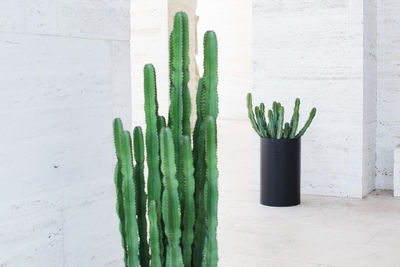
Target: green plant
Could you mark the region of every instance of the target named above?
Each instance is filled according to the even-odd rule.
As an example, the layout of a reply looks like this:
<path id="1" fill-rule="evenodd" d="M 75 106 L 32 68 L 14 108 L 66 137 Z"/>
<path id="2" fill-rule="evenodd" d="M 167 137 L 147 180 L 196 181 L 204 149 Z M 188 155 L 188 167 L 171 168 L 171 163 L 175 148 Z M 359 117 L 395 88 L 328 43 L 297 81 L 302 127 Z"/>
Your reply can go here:
<path id="1" fill-rule="evenodd" d="M 249 92 L 247 96 L 247 100 L 248 116 L 253 128 L 259 136 L 264 138 L 285 139 L 291 139 L 298 138 L 304 135 L 304 134 L 310 125 L 316 114 L 316 108 L 314 107 L 311 111 L 309 117 L 304 126 L 299 132 L 297 132 L 299 120 L 299 113 L 300 99 L 298 98 L 296 99 L 295 104 L 293 115 L 291 119 L 290 123 L 284 122 L 284 108 L 281 104 L 277 102 L 273 102 L 272 109 L 268 110 L 267 119 L 265 115 L 265 107 L 264 102 L 254 108 L 254 113 L 253 111 L 252 96 Z"/>
<path id="2" fill-rule="evenodd" d="M 133 134 L 133 147 L 130 133 L 124 130 L 120 118 L 114 120 L 114 138 L 117 160 L 115 171 L 115 181 L 117 200 L 117 214 L 119 218 L 125 266 L 130 267 L 137 266 L 168 267 L 217 266 L 218 260 L 217 240 L 216 236 L 217 220 L 218 187 L 216 119 L 218 114 L 217 77 L 217 41 L 215 33 L 211 31 L 206 32 L 204 38 L 204 73 L 199 82 L 196 98 L 197 118 L 193 134 L 193 150 L 192 146 L 190 120 L 191 105 L 188 84 L 189 79 L 188 34 L 188 20 L 185 13 L 179 11 L 174 18 L 174 27 L 170 37 L 170 93 L 171 103 L 168 116 L 168 124 L 158 111 L 155 68 L 149 63 L 144 68 L 144 82 L 146 129 L 144 142 L 141 127 L 135 127 Z M 146 194 L 144 171 L 145 156 L 144 147 L 146 147 L 146 159 L 148 170 Z M 148 217 L 146 217 L 146 205 L 148 209 Z"/>

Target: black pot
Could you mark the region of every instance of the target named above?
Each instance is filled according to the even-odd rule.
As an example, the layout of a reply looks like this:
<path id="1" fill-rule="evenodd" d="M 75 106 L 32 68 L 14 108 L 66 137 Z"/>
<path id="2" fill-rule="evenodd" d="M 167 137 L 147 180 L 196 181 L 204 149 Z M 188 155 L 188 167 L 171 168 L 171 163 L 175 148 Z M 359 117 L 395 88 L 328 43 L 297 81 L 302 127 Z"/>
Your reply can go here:
<path id="1" fill-rule="evenodd" d="M 300 204 L 300 184 L 301 156 L 301 138 L 291 139 L 277 139 L 261 138 L 261 164 L 260 168 L 261 180 L 261 196 L 260 200 L 262 205 L 281 207 L 294 206 Z"/>

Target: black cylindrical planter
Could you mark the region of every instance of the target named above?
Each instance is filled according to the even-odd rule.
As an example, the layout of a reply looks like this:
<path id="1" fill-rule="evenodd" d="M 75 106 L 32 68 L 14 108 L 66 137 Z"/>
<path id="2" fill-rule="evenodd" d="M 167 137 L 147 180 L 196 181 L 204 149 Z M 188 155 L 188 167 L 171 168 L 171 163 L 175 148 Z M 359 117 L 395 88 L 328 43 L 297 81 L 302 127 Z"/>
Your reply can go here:
<path id="1" fill-rule="evenodd" d="M 300 204 L 300 180 L 301 158 L 301 138 L 291 139 L 277 139 L 261 138 L 261 187 L 261 204 L 269 206 L 283 207 L 292 206 Z"/>

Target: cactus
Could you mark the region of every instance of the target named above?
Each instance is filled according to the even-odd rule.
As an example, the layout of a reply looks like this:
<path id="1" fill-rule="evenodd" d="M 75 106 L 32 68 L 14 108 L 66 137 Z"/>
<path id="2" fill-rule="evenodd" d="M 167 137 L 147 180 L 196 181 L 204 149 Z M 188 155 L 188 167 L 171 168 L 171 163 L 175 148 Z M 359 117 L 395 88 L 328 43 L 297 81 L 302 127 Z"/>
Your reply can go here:
<path id="1" fill-rule="evenodd" d="M 158 223 L 158 216 L 156 210 L 156 202 L 153 200 L 149 202 L 149 211 L 150 233 L 150 241 L 151 253 L 151 266 L 154 267 L 161 267 L 160 250 L 159 238 Z"/>
<path id="2" fill-rule="evenodd" d="M 125 220 L 125 226 L 127 257 L 127 267 L 136 267 L 140 266 L 138 254 L 139 254 L 138 245 L 138 228 L 136 218 L 136 196 L 134 180 L 134 172 L 132 160 L 132 145 L 130 134 L 128 131 L 124 131 L 122 136 L 121 147 L 122 161 L 121 170 L 123 178 L 122 181 L 123 203 Z"/>
<path id="3" fill-rule="evenodd" d="M 276 137 L 275 134 L 275 125 L 274 121 L 273 112 L 274 111 L 270 110 L 268 112 L 268 117 L 269 121 L 268 126 L 269 135 L 271 138 L 275 138 Z"/>
<path id="4" fill-rule="evenodd" d="M 147 241 L 147 232 L 146 209 L 146 201 L 147 199 L 145 191 L 144 172 L 144 145 L 142 129 L 139 126 L 134 128 L 133 137 L 134 135 L 134 156 L 136 164 L 135 169 L 134 167 L 135 174 L 134 176 L 136 188 L 136 208 L 138 225 L 138 229 L 140 240 L 139 247 L 140 265 L 143 267 L 149 266 L 149 247 Z"/>
<path id="5" fill-rule="evenodd" d="M 211 31 L 207 31 L 204 36 L 204 68 L 203 81 L 205 90 L 203 100 L 203 117 L 208 115 L 212 115 L 216 119 L 218 115 L 218 99 L 217 90 L 218 78 L 217 69 L 218 65 L 217 58 L 217 40 L 215 32 Z"/>
<path id="6" fill-rule="evenodd" d="M 122 239 L 121 241 L 124 252 L 124 261 L 126 267 L 127 265 L 127 253 L 125 235 L 125 224 L 124 219 L 123 202 L 122 185 L 122 181 L 123 177 L 121 172 L 122 162 L 122 154 L 121 150 L 122 142 L 123 128 L 121 120 L 118 118 L 116 118 L 113 123 L 114 135 L 114 142 L 116 150 L 117 162 L 115 169 L 115 174 L 114 179 L 116 190 L 117 201 L 116 208 L 118 217 L 120 221 L 119 228 Z"/>
<path id="7" fill-rule="evenodd" d="M 170 36 L 170 94 L 171 99 L 170 114 L 171 128 L 173 135 L 175 154 L 175 161 L 177 165 L 177 177 L 179 184 L 178 189 L 180 202 L 183 203 L 183 191 L 181 187 L 182 183 L 182 161 L 181 157 L 182 151 L 181 141 L 183 133 L 190 133 L 190 96 L 187 84 L 189 80 L 189 74 L 188 67 L 189 63 L 188 48 L 188 22 L 187 15 L 183 12 L 177 12 L 174 18 L 174 25 L 173 30 Z M 184 115 L 184 111 L 189 113 Z"/>
<path id="8" fill-rule="evenodd" d="M 163 175 L 164 175 L 163 182 L 165 190 L 164 190 L 162 198 L 162 214 L 165 225 L 165 232 L 168 239 L 167 255 L 166 266 L 179 267 L 183 265 L 182 255 L 180 245 L 181 232 L 180 223 L 181 221 L 180 206 L 178 194 L 178 182 L 176 178 L 176 170 L 174 150 L 174 145 L 172 131 L 168 128 L 163 128 L 160 135 L 161 149 L 161 167 Z"/>
<path id="9" fill-rule="evenodd" d="M 205 140 L 204 137 L 205 131 L 204 120 L 202 116 L 202 101 L 204 93 L 203 78 L 200 78 L 198 88 L 196 99 L 197 111 L 197 118 L 193 134 L 193 161 L 195 165 L 195 170 L 194 174 L 195 180 L 195 219 L 196 217 L 195 226 L 195 232 L 192 256 L 193 260 L 192 261 L 194 266 L 202 266 L 205 235 L 205 218 L 204 195 L 205 171 L 205 163 L 204 158 L 205 148 L 204 144 Z"/>
<path id="10" fill-rule="evenodd" d="M 312 121 L 316 114 L 316 108 L 313 108 L 311 112 L 310 111 L 310 115 L 304 126 L 299 132 L 296 136 L 296 138 L 298 138 L 302 136 L 310 125 Z"/>
<path id="11" fill-rule="evenodd" d="M 184 189 L 184 201 L 185 199 L 183 214 L 183 232 L 182 237 L 183 255 L 184 263 L 185 267 L 191 267 L 192 244 L 194 235 L 193 231 L 193 227 L 195 218 L 194 205 L 194 191 L 195 187 L 193 174 L 194 174 L 193 162 L 192 155 L 190 139 L 186 134 L 183 138 L 183 161 Z"/>
<path id="12" fill-rule="evenodd" d="M 148 177 L 148 201 L 155 200 L 156 204 L 156 211 L 161 210 L 161 184 L 160 169 L 159 146 L 159 139 L 157 126 L 158 118 L 158 105 L 156 95 L 156 78 L 154 66 L 148 63 L 144 68 L 144 87 L 145 105 L 146 133 L 146 149 L 147 155 Z M 162 232 L 162 224 L 160 216 L 158 219 L 159 234 Z M 160 234 L 160 241 L 161 251 L 164 252 L 163 243 L 163 239 Z"/>
<path id="13" fill-rule="evenodd" d="M 289 137 L 290 124 L 287 122 L 286 121 L 284 128 L 283 138 L 286 139 Z"/>
<path id="14" fill-rule="evenodd" d="M 296 133 L 297 131 L 299 119 L 299 113 L 300 99 L 297 98 L 295 102 L 295 105 L 293 114 L 292 119 L 290 123 L 290 131 L 291 129 L 289 136 L 291 139 L 295 138 Z"/>
<path id="15" fill-rule="evenodd" d="M 279 105 L 278 117 L 277 124 L 277 139 L 281 139 L 283 132 L 284 113 L 284 107 L 283 107 Z"/>
<path id="16" fill-rule="evenodd" d="M 179 11 L 174 17 L 174 28 L 170 36 L 170 93 L 171 103 L 168 113 L 168 125 L 163 116 L 159 115 L 156 88 L 156 75 L 153 65 L 147 64 L 144 68 L 144 85 L 146 132 L 144 141 L 141 127 L 135 127 L 133 133 L 133 147 L 129 132 L 124 130 L 120 119 L 114 119 L 114 137 L 117 160 L 114 177 L 117 197 L 117 214 L 120 221 L 120 230 L 124 252 L 125 267 L 147 266 L 166 267 L 216 266 L 218 261 L 216 233 L 217 221 L 217 203 L 218 199 L 217 180 L 218 175 L 216 155 L 216 120 L 218 113 L 217 85 L 218 81 L 217 66 L 217 41 L 215 33 L 211 31 L 204 33 L 204 73 L 199 82 L 196 98 L 196 108 L 197 118 L 193 134 L 193 151 L 191 145 L 191 128 L 190 124 L 191 102 L 188 84 L 189 79 L 188 34 L 188 20 L 185 13 Z M 146 158 L 148 170 L 147 185 L 147 193 L 145 189 L 144 164 L 144 144 L 146 148 Z M 265 107 L 259 107 L 260 124 L 265 124 Z M 146 217 L 146 201 L 149 209 Z M 149 224 L 149 241 L 147 230 Z"/>
<path id="17" fill-rule="evenodd" d="M 268 123 L 266 123 L 265 112 L 265 107 L 264 102 L 254 108 L 255 116 L 253 112 L 252 99 L 251 93 L 247 93 L 247 100 L 248 116 L 250 120 L 252 126 L 255 131 L 260 137 L 265 138 L 288 139 L 300 138 L 306 131 L 310 125 L 316 114 L 316 108 L 313 108 L 307 121 L 302 129 L 297 133 L 298 126 L 299 120 L 299 113 L 300 99 L 296 98 L 294 110 L 290 123 L 284 121 L 284 107 L 278 102 L 274 101 L 272 106 L 272 110 L 268 110 L 267 116 L 268 118 Z"/>
<path id="18" fill-rule="evenodd" d="M 263 136 L 263 134 L 260 129 L 260 127 L 257 123 L 254 117 L 253 109 L 252 104 L 252 97 L 251 93 L 248 93 L 247 96 L 247 100 L 248 116 L 251 122 L 253 128 L 256 132 L 258 135 Z"/>
<path id="19" fill-rule="evenodd" d="M 217 166 L 216 145 L 216 124 L 214 116 L 208 116 L 206 122 L 206 136 L 205 141 L 206 145 L 205 156 L 207 171 L 207 189 L 206 193 L 207 217 L 207 230 L 206 244 L 207 242 L 206 251 L 206 266 L 213 267 L 217 266 L 218 260 L 218 254 L 216 234 L 217 222 L 217 207 L 216 203 L 218 202 L 218 188 L 217 184 L 218 174 Z"/>

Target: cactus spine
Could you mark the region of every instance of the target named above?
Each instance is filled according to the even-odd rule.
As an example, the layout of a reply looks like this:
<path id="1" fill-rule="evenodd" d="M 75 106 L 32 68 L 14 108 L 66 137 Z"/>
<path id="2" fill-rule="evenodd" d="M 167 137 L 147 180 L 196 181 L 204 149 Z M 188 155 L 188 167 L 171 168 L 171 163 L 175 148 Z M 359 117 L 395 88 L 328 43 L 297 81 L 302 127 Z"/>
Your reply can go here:
<path id="1" fill-rule="evenodd" d="M 297 133 L 298 126 L 299 120 L 299 113 L 300 99 L 296 98 L 294 110 L 290 123 L 284 123 L 284 107 L 278 102 L 273 101 L 272 110 L 268 110 L 267 116 L 268 120 L 268 123 L 266 123 L 265 111 L 265 107 L 264 102 L 254 108 L 255 116 L 253 112 L 252 99 L 251 93 L 248 93 L 247 98 L 248 117 L 249 117 L 251 124 L 253 128 L 260 137 L 265 138 L 288 139 L 300 138 L 306 131 L 310 125 L 316 114 L 316 108 L 313 108 L 307 121 L 302 129 Z"/>
<path id="2" fill-rule="evenodd" d="M 120 229 L 126 267 L 147 266 L 159 267 L 164 266 L 173 267 L 216 266 L 218 259 L 216 237 L 218 192 L 217 187 L 217 178 L 218 174 L 216 155 L 217 140 L 216 135 L 216 118 L 218 114 L 217 76 L 217 41 L 215 33 L 211 31 L 204 33 L 204 72 L 199 84 L 196 99 L 197 118 L 193 134 L 193 151 L 191 145 L 191 130 L 190 121 L 191 105 L 188 84 L 189 79 L 188 34 L 188 20 L 185 13 L 179 11 L 174 17 L 174 28 L 170 37 L 170 93 L 171 103 L 168 113 L 168 124 L 163 116 L 159 115 L 156 88 L 156 75 L 153 65 L 147 64 L 144 68 L 144 84 L 146 131 L 144 141 L 141 127 L 136 127 L 133 132 L 133 145 L 128 131 L 124 131 L 120 119 L 114 119 L 114 136 L 117 158 L 114 181 L 116 186 L 117 204 L 117 212 L 120 222 Z M 144 173 L 144 146 L 146 146 L 146 155 L 148 171 L 146 196 Z M 146 201 L 148 208 L 148 223 L 146 213 Z M 265 110 L 260 108 L 261 117 Z M 149 224 L 149 240 L 147 230 Z"/>

